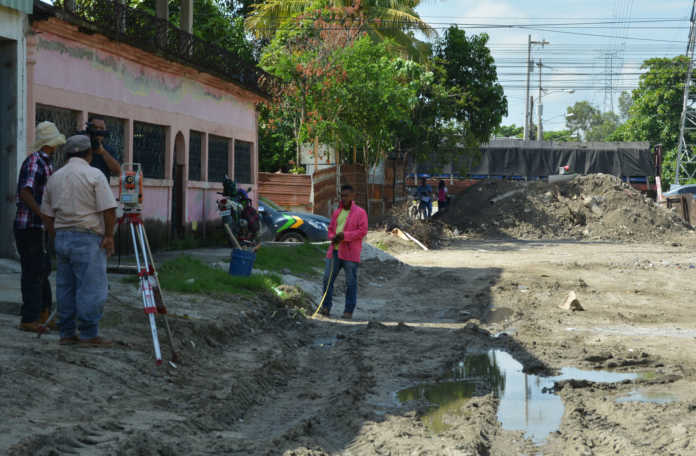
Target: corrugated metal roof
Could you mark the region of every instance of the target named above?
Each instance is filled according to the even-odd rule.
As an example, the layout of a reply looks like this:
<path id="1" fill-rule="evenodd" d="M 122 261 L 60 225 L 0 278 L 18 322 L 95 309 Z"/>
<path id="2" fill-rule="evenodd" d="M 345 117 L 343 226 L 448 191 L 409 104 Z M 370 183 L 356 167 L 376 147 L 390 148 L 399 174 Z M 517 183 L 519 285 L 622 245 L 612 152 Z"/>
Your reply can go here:
<path id="1" fill-rule="evenodd" d="M 13 9 L 23 12 L 27 14 L 31 14 L 33 10 L 33 0 L 0 0 L 0 6 L 4 6 Z"/>

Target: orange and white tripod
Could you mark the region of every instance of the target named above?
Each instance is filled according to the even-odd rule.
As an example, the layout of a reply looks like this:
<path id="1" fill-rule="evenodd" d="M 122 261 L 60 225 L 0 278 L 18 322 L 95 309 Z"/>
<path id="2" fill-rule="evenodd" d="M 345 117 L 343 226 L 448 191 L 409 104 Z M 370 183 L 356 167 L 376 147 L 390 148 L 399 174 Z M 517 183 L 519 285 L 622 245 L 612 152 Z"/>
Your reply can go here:
<path id="1" fill-rule="evenodd" d="M 162 358 L 155 315 L 162 315 L 172 355 L 172 361 L 176 363 L 178 359 L 167 317 L 167 311 L 164 301 L 158 275 L 155 267 L 149 243 L 141 216 L 143 195 L 142 186 L 142 173 L 140 163 L 125 163 L 122 167 L 119 189 L 119 200 L 124 214 L 119 220 L 119 224 L 125 223 L 129 225 L 135 256 L 144 310 L 148 318 L 152 336 L 155 358 L 158 365 L 162 363 Z"/>

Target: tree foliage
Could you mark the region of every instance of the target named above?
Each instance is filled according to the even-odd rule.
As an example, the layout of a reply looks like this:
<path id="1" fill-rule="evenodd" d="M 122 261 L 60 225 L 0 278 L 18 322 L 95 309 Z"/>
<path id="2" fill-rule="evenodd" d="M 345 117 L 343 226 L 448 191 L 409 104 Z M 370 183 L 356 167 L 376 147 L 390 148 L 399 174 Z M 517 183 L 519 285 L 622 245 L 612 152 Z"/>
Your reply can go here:
<path id="1" fill-rule="evenodd" d="M 478 154 L 479 143 L 486 142 L 507 112 L 507 100 L 504 95 L 502 86 L 498 83 L 496 67 L 487 45 L 488 38 L 487 34 L 469 35 L 454 26 L 448 29 L 442 38 L 435 43 L 433 54 L 428 64 L 431 76 L 426 84 L 421 85 L 417 105 L 409 119 L 404 124 L 400 136 L 403 141 L 402 147 L 418 161 L 426 161 L 435 165 L 453 162 L 462 172 L 469 160 L 461 160 L 465 156 Z"/>
<path id="2" fill-rule="evenodd" d="M 684 55 L 672 58 L 654 58 L 645 61 L 642 67 L 646 72 L 641 75 L 638 88 L 632 92 L 633 103 L 629 110 L 629 119 L 617 129 L 611 138 L 621 141 L 648 141 L 652 144 L 662 144 L 664 153 L 663 168 L 664 183 L 673 182 L 675 172 L 677 148 L 679 139 L 680 121 L 682 108 L 684 84 L 688 64 L 688 60 Z"/>
<path id="3" fill-rule="evenodd" d="M 393 124 L 407 115 L 415 103 L 421 68 L 418 64 L 401 59 L 390 52 L 388 42 L 374 42 L 359 26 L 363 18 L 353 10 L 333 9 L 298 15 L 294 26 L 279 31 L 266 49 L 261 60 L 262 67 L 277 78 L 268 88 L 274 95 L 272 103 L 268 106 L 269 126 L 282 125 L 289 126 L 292 131 L 298 160 L 301 144 L 317 141 L 341 148 L 358 148 L 361 152 L 362 163 L 367 166 L 374 165 L 389 152 L 394 142 Z"/>
<path id="4" fill-rule="evenodd" d="M 415 12 L 420 0 L 267 0 L 256 3 L 246 20 L 247 28 L 259 38 L 272 39 L 278 31 L 295 25 L 295 19 L 301 15 L 312 15 L 320 11 L 333 10 L 341 10 L 353 16 L 359 17 L 363 20 L 353 22 L 352 26 L 357 27 L 359 32 L 369 34 L 376 42 L 388 40 L 397 48 L 411 56 L 421 55 L 426 49 L 411 31 L 414 27 L 431 39 L 437 33 Z M 327 24 L 328 29 L 333 28 L 333 24 Z"/>
<path id="5" fill-rule="evenodd" d="M 522 138 L 524 129 L 524 127 L 520 126 L 519 127 L 514 124 L 510 125 L 500 125 L 494 129 L 494 136 L 504 138 Z"/>
<path id="6" fill-rule="evenodd" d="M 247 6 L 242 2 L 231 0 L 227 1 L 207 0 L 193 0 L 193 35 L 233 52 L 246 62 L 254 63 L 258 52 L 255 44 L 247 38 L 244 26 L 244 19 L 241 14 Z M 181 18 L 181 3 L 177 0 L 169 0 L 169 21 L 179 27 Z M 131 0 L 134 8 L 147 12 L 152 15 L 156 15 L 156 0 L 147 0 L 141 1 Z"/>

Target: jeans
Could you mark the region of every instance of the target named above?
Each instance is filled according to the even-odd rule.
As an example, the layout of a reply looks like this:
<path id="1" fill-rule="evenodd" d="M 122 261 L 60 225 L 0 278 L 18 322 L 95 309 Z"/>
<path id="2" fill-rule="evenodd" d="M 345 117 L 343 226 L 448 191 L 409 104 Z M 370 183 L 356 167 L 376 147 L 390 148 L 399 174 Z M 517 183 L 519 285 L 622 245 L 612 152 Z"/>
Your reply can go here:
<path id="1" fill-rule="evenodd" d="M 326 258 L 326 266 L 323 281 L 324 290 L 326 291 L 326 296 L 323 307 L 330 312 L 332 305 L 332 298 L 334 282 L 341 268 L 343 268 L 345 272 L 347 289 L 346 293 L 344 313 L 353 313 L 357 303 L 357 272 L 359 263 L 345 260 L 339 259 L 337 249 L 333 250 L 333 260 Z M 333 273 L 330 272 L 333 261 Z M 331 282 L 328 281 L 331 274 Z"/>
<path id="2" fill-rule="evenodd" d="M 97 337 L 98 333 L 98 324 L 102 316 L 104 304 L 107 298 L 108 286 L 106 271 L 106 252 L 100 245 L 103 237 L 97 234 L 84 232 L 61 230 L 56 233 L 55 247 L 57 258 L 56 293 L 61 338 L 76 336 L 76 318 L 81 339 L 87 339 Z"/>
<path id="3" fill-rule="evenodd" d="M 48 278 L 51 271 L 50 257 L 44 248 L 44 233 L 42 229 L 34 228 L 20 230 L 14 229 L 15 239 L 21 262 L 21 288 L 22 296 L 21 319 L 22 323 L 28 323 L 38 321 L 42 310 L 50 310 L 52 303 L 52 295 L 51 288 Z"/>
<path id="4" fill-rule="evenodd" d="M 432 200 L 425 201 L 421 200 L 420 205 L 420 207 L 425 209 L 426 217 L 426 218 L 430 218 L 432 214 Z"/>

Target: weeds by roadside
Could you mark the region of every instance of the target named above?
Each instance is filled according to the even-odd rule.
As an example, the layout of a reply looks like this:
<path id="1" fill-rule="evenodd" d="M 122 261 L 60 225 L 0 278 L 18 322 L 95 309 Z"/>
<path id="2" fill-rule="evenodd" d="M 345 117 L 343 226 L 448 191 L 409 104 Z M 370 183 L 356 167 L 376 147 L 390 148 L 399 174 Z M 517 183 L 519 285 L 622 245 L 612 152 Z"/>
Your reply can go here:
<path id="1" fill-rule="evenodd" d="M 308 243 L 300 244 L 287 246 L 283 245 L 265 245 L 261 247 L 257 253 L 256 259 L 254 267 L 261 270 L 280 273 L 286 270 L 295 275 L 311 275 L 316 273 L 315 268 L 323 269 L 324 265 L 324 257 L 326 253 L 326 245 L 315 245 Z"/>
<path id="2" fill-rule="evenodd" d="M 248 277 L 233 276 L 222 270 L 214 268 L 190 256 L 184 255 L 172 260 L 166 261 L 158 269 L 160 282 L 164 290 L 186 293 L 203 294 L 223 293 L 228 294 L 245 294 L 265 292 L 273 292 L 273 288 L 279 286 L 281 281 L 278 276 L 271 274 L 253 274 Z M 138 278 L 135 276 L 126 278 L 124 282 L 137 283 Z"/>

